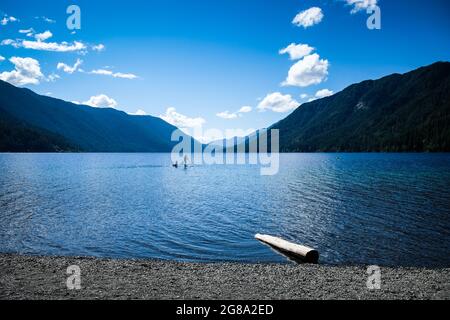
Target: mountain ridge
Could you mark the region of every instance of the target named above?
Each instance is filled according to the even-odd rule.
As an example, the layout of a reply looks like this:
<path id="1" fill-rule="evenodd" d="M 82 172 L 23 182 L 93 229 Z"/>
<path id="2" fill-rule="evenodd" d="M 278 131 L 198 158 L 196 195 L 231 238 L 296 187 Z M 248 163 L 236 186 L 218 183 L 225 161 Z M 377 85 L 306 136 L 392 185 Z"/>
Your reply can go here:
<path id="1" fill-rule="evenodd" d="M 450 152 L 450 62 L 437 62 L 403 74 L 395 73 L 376 80 L 365 80 L 352 85 L 333 95 L 301 105 L 288 116 L 268 128 L 280 130 L 280 152 Z M 171 142 L 171 135 L 177 128 L 159 118 L 150 116 L 136 116 L 111 108 L 94 108 L 84 105 L 78 105 L 56 98 L 39 95 L 26 88 L 19 88 L 0 80 L 0 152 L 171 152 L 177 142 Z M 245 138 L 246 145 L 258 135 L 258 131 Z"/>
<path id="2" fill-rule="evenodd" d="M 376 80 L 367 80 L 351 85 L 332 96 L 306 103 L 302 105 L 285 118 L 274 124 L 269 129 L 280 129 L 280 151 L 285 152 L 367 152 L 446 151 L 450 151 L 450 62 L 438 62 L 403 74 L 392 74 Z"/>
<path id="3" fill-rule="evenodd" d="M 13 122 L 20 123 L 41 132 L 47 132 L 55 136 L 61 137 L 66 141 L 56 148 L 62 151 L 70 151 L 77 150 L 85 152 L 170 152 L 176 143 L 171 141 L 171 136 L 176 127 L 159 118 L 150 116 L 139 116 L 129 115 L 122 111 L 110 108 L 95 108 L 84 105 L 77 105 L 63 100 L 36 94 L 31 89 L 19 88 L 0 80 L 0 119 L 3 123 L 3 127 L 11 131 L 7 124 Z M 4 141 L 0 140 L 0 151 L 9 151 Z M 68 148 L 63 145 L 70 145 L 75 147 Z M 23 149 L 25 153 L 28 149 L 25 145 Z"/>

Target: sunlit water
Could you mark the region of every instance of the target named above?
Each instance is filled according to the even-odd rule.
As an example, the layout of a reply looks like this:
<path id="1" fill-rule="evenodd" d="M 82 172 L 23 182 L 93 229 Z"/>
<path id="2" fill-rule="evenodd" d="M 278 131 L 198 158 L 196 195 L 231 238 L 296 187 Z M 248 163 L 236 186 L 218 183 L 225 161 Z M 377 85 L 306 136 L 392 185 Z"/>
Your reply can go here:
<path id="1" fill-rule="evenodd" d="M 336 264 L 364 264 L 422 266 L 450 266 L 450 154 L 281 154 L 280 173 L 274 176 L 261 176 L 259 167 L 254 165 L 210 166 L 195 166 L 187 170 L 172 168 L 169 154 L 0 154 L 0 252 L 47 255 L 74 255 L 129 258 L 149 258 L 196 261 L 285 262 L 285 258 L 254 239 L 255 232 L 275 235 L 319 249 L 321 263 Z"/>

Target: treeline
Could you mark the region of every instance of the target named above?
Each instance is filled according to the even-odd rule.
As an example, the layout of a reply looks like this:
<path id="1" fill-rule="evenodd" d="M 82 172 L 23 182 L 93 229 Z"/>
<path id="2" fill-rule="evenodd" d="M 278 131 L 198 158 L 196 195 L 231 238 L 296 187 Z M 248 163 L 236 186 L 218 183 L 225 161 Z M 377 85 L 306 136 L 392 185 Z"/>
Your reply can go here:
<path id="1" fill-rule="evenodd" d="M 9 117 L 7 118 L 3 115 L 0 119 L 0 152 L 78 152 L 80 149 L 68 142 L 63 138 L 52 133 L 40 129 L 32 128 L 13 120 Z"/>

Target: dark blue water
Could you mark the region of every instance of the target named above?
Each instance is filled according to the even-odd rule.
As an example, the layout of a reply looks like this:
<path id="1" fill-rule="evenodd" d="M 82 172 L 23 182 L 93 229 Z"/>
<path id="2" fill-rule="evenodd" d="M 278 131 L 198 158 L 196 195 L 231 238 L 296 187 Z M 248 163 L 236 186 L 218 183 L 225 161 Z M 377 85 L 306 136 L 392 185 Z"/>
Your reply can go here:
<path id="1" fill-rule="evenodd" d="M 317 248 L 321 253 L 321 262 L 333 264 L 364 264 L 422 266 L 450 266 L 450 154 L 281 154 L 280 173 L 274 176 L 260 176 L 260 167 L 251 165 L 231 166 L 198 166 L 185 170 L 171 168 L 169 154 L 0 154 L 0 252 L 46 255 L 80 255 L 127 258 L 150 258 L 201 261 L 285 262 L 285 258 L 253 239 L 256 232 L 278 236 Z"/>

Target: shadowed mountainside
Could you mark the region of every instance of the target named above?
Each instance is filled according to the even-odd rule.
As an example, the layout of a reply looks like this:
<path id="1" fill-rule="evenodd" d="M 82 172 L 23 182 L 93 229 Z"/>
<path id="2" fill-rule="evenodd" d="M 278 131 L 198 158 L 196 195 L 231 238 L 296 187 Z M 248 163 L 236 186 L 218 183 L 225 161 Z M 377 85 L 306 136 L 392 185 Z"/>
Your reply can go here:
<path id="1" fill-rule="evenodd" d="M 30 90 L 16 87 L 0 80 L 0 132 L 4 133 L 0 139 L 0 151 L 23 152 L 33 151 L 37 152 L 60 151 L 109 152 L 170 152 L 176 143 L 171 141 L 172 132 L 178 129 L 159 118 L 150 116 L 137 116 L 129 115 L 124 112 L 108 108 L 93 108 L 88 106 L 75 104 L 49 97 L 36 94 Z"/>
<path id="2" fill-rule="evenodd" d="M 345 151 L 358 152 L 370 151 L 391 152 L 427 152 L 450 151 L 450 62 L 439 62 L 404 74 L 395 74 L 376 80 L 370 80 L 355 84 L 332 96 L 304 104 L 283 120 L 275 124 L 270 129 L 280 129 L 280 152 L 341 152 Z"/>

